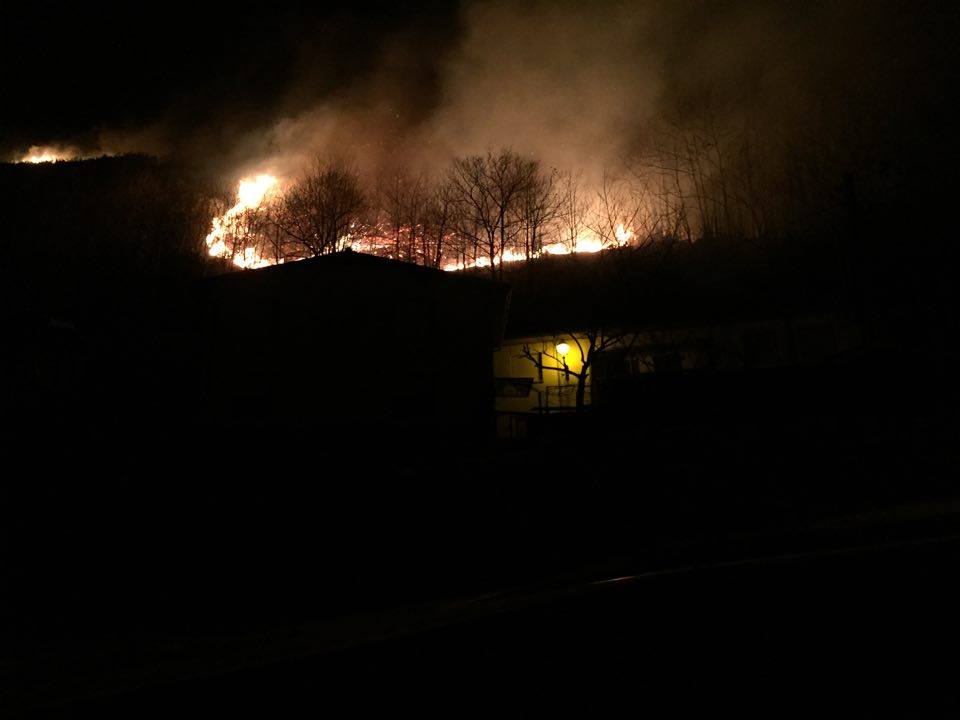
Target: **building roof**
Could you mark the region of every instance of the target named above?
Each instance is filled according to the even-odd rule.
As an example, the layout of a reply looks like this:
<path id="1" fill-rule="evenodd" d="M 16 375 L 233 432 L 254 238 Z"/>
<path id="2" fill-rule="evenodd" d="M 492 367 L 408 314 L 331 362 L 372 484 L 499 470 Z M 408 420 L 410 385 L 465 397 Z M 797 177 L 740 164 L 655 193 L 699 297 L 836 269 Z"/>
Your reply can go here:
<path id="1" fill-rule="evenodd" d="M 342 322 L 365 325 L 391 317 L 398 324 L 412 327 L 418 324 L 417 317 L 430 315 L 447 332 L 482 332 L 496 344 L 503 336 L 510 286 L 484 278 L 452 273 L 352 251 L 342 251 L 305 260 L 257 269 L 226 273 L 208 278 L 204 284 L 211 308 L 225 321 L 262 325 L 283 322 L 326 322 L 335 315 Z"/>
<path id="2" fill-rule="evenodd" d="M 448 284 L 498 290 L 505 293 L 509 291 L 508 285 L 483 277 L 459 273 L 448 272 L 415 264 L 346 249 L 342 251 L 296 261 L 254 269 L 223 273 L 206 279 L 211 283 L 244 283 L 253 278 L 277 278 L 306 273 L 314 274 L 344 274 L 361 273 L 360 278 L 368 277 L 372 279 L 375 275 L 363 275 L 368 273 L 393 275 L 423 282 Z"/>

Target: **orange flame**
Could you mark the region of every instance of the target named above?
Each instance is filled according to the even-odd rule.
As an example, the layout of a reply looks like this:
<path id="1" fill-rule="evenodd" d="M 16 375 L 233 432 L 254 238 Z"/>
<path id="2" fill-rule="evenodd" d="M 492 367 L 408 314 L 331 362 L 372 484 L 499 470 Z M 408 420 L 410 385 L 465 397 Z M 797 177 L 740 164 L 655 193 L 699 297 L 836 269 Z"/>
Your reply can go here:
<path id="1" fill-rule="evenodd" d="M 223 214 L 213 218 L 211 229 L 205 240 L 210 257 L 231 258 L 234 265 L 241 268 L 255 268 L 275 264 L 272 260 L 262 257 L 257 249 L 252 247 L 245 247 L 239 250 L 227 246 L 227 235 L 236 233 L 238 217 L 245 211 L 258 208 L 264 201 L 269 192 L 275 189 L 279 182 L 275 176 L 263 173 L 251 178 L 242 178 L 239 183 L 235 204 Z"/>
<path id="2" fill-rule="evenodd" d="M 616 244 L 606 244 L 601 238 L 591 231 L 587 231 L 578 237 L 572 247 L 560 242 L 544 245 L 541 251 L 533 256 L 535 257 L 546 255 L 590 254 L 599 252 L 609 247 L 618 247 L 628 244 L 635 236 L 634 231 L 621 224 L 615 230 Z M 454 271 L 472 268 L 487 268 L 491 264 L 488 257 L 479 257 L 472 261 L 462 262 L 451 262 L 444 265 L 443 270 Z M 502 263 L 508 263 L 525 260 L 527 255 L 507 249 L 503 254 Z"/>
<path id="3" fill-rule="evenodd" d="M 239 245 L 238 236 L 242 234 L 241 216 L 244 212 L 258 208 L 267 200 L 269 195 L 279 189 L 279 180 L 268 172 L 240 179 L 234 205 L 211 220 L 211 229 L 205 240 L 209 255 L 213 257 L 228 259 L 237 267 L 243 269 L 263 267 L 276 264 L 276 259 L 262 256 L 258 247 Z M 619 247 L 629 244 L 635 237 L 635 232 L 621 223 L 614 230 L 614 239 L 606 240 L 591 230 L 584 231 L 571 245 L 559 242 L 544 245 L 534 256 L 596 253 L 608 247 Z M 361 232 L 355 236 L 351 226 L 351 232 L 341 239 L 342 246 L 358 251 L 379 254 L 389 243 L 375 234 Z M 447 271 L 489 267 L 491 263 L 489 258 L 481 256 L 470 260 L 449 262 L 442 266 Z M 497 262 L 512 263 L 528 259 L 526 254 L 507 248 Z"/>
<path id="4" fill-rule="evenodd" d="M 31 146 L 26 154 L 21 157 L 18 162 L 35 164 L 68 160 L 74 159 L 78 156 L 74 150 L 44 146 Z"/>

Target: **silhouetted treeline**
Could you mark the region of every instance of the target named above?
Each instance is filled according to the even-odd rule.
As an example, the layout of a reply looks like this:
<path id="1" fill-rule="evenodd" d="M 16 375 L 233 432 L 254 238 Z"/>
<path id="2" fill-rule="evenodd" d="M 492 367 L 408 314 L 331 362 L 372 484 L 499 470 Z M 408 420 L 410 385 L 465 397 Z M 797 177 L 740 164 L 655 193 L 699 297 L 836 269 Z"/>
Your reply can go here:
<path id="1" fill-rule="evenodd" d="M 200 241 L 209 229 L 215 187 L 189 168 L 143 156 L 124 156 L 72 162 L 0 165 L 0 212 L 2 216 L 0 247 L 5 308 L 16 307 L 75 319 L 109 309 L 115 311 L 133 294 L 145 292 L 143 278 L 183 277 L 203 271 Z"/>
<path id="2" fill-rule="evenodd" d="M 183 380 L 189 373 L 184 336 L 189 334 L 196 280 L 208 267 L 201 240 L 209 228 L 215 185 L 190 168 L 144 156 L 125 156 L 78 162 L 0 165 L 0 291 L 2 331 L 7 351 L 2 360 L 3 417 L 19 436 L 50 437 L 54 442 L 80 441 L 84 433 L 107 433 L 107 425 L 150 416 L 156 399 L 186 390 Z"/>

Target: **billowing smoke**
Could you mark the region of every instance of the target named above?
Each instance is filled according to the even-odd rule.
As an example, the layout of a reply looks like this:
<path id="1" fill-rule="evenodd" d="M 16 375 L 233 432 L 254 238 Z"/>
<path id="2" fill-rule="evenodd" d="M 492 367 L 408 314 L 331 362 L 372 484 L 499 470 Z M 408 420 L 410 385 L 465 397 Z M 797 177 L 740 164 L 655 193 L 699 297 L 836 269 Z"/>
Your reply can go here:
<path id="1" fill-rule="evenodd" d="M 559 169 L 581 169 L 592 183 L 606 170 L 620 171 L 663 134 L 689 125 L 709 123 L 718 138 L 753 136 L 759 162 L 778 164 L 797 147 L 829 146 L 868 157 L 878 142 L 902 146 L 905 129 L 919 124 L 943 89 L 943 49 L 951 46 L 945 14 L 913 3 L 849 0 L 845 2 L 769 3 L 749 0 L 606 2 L 476 0 L 462 5 L 443 20 L 415 18 L 395 28 L 379 28 L 364 36 L 354 27 L 325 26 L 291 42 L 311 50 L 295 53 L 268 94 L 244 79 L 256 69 L 240 72 L 215 112 L 192 111 L 191 100 L 175 103 L 153 121 L 130 127 L 85 131 L 86 155 L 137 151 L 185 157 L 232 178 L 267 170 L 281 177 L 294 177 L 315 155 L 335 154 L 350 157 L 367 178 L 398 165 L 439 174 L 455 156 L 508 146 Z M 238 51 L 238 66 L 248 60 Z"/>
<path id="2" fill-rule="evenodd" d="M 529 4 L 489 3 L 471 5 L 465 12 L 464 33 L 457 50 L 444 66 L 441 103 L 414 136 L 413 146 L 427 148 L 438 161 L 450 156 L 506 146 L 535 155 L 551 165 L 562 167 L 583 167 L 590 171 L 619 159 L 635 133 L 647 123 L 658 108 L 663 83 L 656 55 L 649 50 L 655 20 L 649 8 L 600 7 L 585 3 L 538 3 Z"/>

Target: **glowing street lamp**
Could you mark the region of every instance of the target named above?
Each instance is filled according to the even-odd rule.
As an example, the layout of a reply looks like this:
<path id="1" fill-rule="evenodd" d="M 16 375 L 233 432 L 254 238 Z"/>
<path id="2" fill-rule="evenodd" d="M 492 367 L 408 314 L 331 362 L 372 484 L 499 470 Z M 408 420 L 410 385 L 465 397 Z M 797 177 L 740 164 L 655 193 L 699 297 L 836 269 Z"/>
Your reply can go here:
<path id="1" fill-rule="evenodd" d="M 570 375 L 569 368 L 567 364 L 566 357 L 570 350 L 569 344 L 563 341 L 562 341 L 556 345 L 556 350 L 563 364 L 565 380 L 569 380 Z"/>

